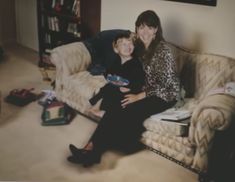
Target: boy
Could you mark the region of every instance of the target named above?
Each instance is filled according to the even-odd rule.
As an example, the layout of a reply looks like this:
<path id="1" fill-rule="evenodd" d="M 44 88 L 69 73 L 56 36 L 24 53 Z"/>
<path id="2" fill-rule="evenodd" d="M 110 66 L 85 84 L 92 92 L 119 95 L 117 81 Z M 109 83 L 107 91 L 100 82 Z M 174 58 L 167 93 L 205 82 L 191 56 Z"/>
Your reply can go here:
<path id="1" fill-rule="evenodd" d="M 115 38 L 113 42 L 113 46 L 114 52 L 118 54 L 120 59 L 116 61 L 106 73 L 107 78 L 118 76 L 120 78 L 119 83 L 115 85 L 112 81 L 101 88 L 98 94 L 93 97 L 89 100 L 93 106 L 99 99 L 103 98 L 100 108 L 102 110 L 91 108 L 90 110 L 95 116 L 102 117 L 105 111 L 119 107 L 121 107 L 121 101 L 124 97 L 125 94 L 135 93 L 139 93 L 142 89 L 144 82 L 144 73 L 142 65 L 138 59 L 134 57 L 133 53 L 134 51 L 134 47 L 132 35 L 130 31 L 129 32 L 125 32 L 118 34 Z M 122 79 L 128 80 L 128 83 L 122 85 Z"/>

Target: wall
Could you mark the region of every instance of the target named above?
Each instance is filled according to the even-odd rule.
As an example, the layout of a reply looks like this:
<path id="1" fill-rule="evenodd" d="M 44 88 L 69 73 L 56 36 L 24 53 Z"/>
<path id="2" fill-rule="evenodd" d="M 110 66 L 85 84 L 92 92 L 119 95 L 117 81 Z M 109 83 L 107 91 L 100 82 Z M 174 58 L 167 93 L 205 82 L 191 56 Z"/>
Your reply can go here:
<path id="1" fill-rule="evenodd" d="M 229 56 L 235 58 L 235 35 L 234 37 L 235 29 L 235 0 L 217 0 L 217 5 L 216 7 L 176 2 L 160 0 L 102 0 L 101 19 L 101 28 L 102 30 L 114 28 L 127 28 L 134 31 L 134 24 L 137 16 L 143 11 L 149 9 L 155 10 L 161 18 L 165 39 L 172 42 L 190 49 L 200 50 L 204 52 Z"/>
<path id="2" fill-rule="evenodd" d="M 16 22 L 17 38 L 17 42 L 22 45 L 29 48 L 36 50 L 38 50 L 38 40 L 37 21 L 37 12 L 36 7 L 37 3 L 36 0 L 17 0 L 15 1 L 16 15 Z"/>
<path id="3" fill-rule="evenodd" d="M 2 44 L 6 44 L 11 42 L 15 42 L 16 38 L 16 34 L 15 17 L 15 0 L 0 0 L 0 45 Z"/>
<path id="4" fill-rule="evenodd" d="M 235 58 L 235 38 L 234 34 L 235 30 L 235 0 L 217 0 L 217 6 L 215 7 L 191 4 L 160 0 L 102 0 L 101 11 L 101 28 L 102 30 L 114 28 L 126 28 L 134 30 L 134 23 L 140 12 L 149 9 L 155 10 L 159 15 L 161 19 L 165 38 L 167 40 L 190 49 L 201 50 L 205 52 L 229 56 Z M 21 44 L 36 50 L 38 50 L 37 16 L 36 13 L 36 0 L 16 0 L 17 41 Z M 1 41 L 1 23 L 0 25 L 0 43 Z M 1 16 L 0 17 L 0 23 L 1 21 Z"/>

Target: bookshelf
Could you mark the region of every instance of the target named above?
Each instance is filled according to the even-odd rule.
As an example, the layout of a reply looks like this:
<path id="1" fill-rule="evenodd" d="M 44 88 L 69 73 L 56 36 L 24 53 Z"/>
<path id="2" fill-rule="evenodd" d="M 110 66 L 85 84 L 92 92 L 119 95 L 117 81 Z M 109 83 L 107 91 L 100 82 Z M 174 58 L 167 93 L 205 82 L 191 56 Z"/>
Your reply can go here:
<path id="1" fill-rule="evenodd" d="M 100 31 L 100 18 L 101 4 L 101 0 L 37 0 L 38 29 L 39 45 L 39 67 L 54 67 L 50 63 L 50 51 L 54 48 L 61 45 L 74 42 L 83 40 L 90 37 L 94 35 Z"/>

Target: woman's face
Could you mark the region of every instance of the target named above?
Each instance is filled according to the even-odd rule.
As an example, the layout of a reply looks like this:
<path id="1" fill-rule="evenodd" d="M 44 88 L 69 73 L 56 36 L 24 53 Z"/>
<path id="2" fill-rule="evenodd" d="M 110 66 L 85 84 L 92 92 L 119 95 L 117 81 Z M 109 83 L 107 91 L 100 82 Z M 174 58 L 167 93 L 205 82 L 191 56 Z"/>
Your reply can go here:
<path id="1" fill-rule="evenodd" d="M 137 35 L 144 44 L 146 49 L 147 49 L 150 44 L 155 37 L 157 30 L 157 28 L 148 26 L 144 24 L 143 24 L 138 27 L 137 28 Z"/>

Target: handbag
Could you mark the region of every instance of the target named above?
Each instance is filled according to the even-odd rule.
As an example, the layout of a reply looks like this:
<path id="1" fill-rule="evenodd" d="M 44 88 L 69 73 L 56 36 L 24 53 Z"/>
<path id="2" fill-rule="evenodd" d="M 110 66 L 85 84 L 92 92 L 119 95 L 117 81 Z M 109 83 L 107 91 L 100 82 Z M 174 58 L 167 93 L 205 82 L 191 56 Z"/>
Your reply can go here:
<path id="1" fill-rule="evenodd" d="M 41 125 L 47 126 L 60 125 L 69 124 L 74 116 L 74 113 L 72 109 L 66 104 L 62 102 L 55 99 L 51 100 L 48 99 L 46 103 L 47 104 L 44 104 L 42 113 L 41 117 L 42 121 Z"/>
<path id="2" fill-rule="evenodd" d="M 37 94 L 33 93 L 32 94 L 32 90 L 34 90 L 34 88 L 30 88 L 32 89 L 14 89 L 10 91 L 8 96 L 5 99 L 6 102 L 19 106 L 24 106 L 28 104 L 33 101 L 37 100 L 38 96 Z"/>

